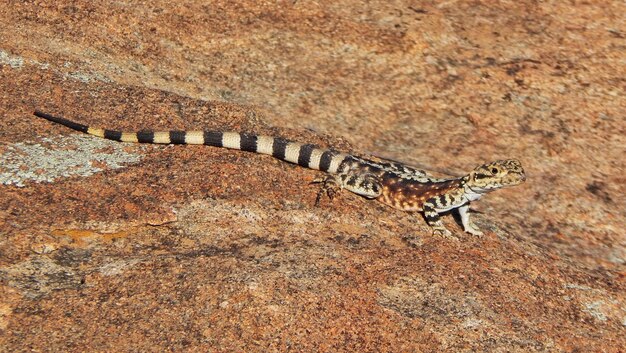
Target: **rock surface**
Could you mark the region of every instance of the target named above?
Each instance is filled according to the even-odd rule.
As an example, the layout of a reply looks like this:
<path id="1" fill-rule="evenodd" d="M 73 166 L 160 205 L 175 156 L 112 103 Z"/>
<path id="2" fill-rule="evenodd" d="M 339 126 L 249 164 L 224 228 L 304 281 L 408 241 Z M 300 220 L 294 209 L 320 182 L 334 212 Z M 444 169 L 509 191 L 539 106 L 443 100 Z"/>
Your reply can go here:
<path id="1" fill-rule="evenodd" d="M 7 0 L 0 8 L 0 311 L 0 351 L 405 352 L 625 352 L 626 342 L 626 167 L 625 77 L 626 9 L 624 2 L 448 1 L 304 1 L 68 2 Z M 525 185 L 494 193 L 477 203 L 476 221 L 487 234 L 481 239 L 462 233 L 452 216 L 444 219 L 460 241 L 432 237 L 420 216 L 402 213 L 347 193 L 314 208 L 315 188 L 307 184 L 319 174 L 258 155 L 199 146 L 137 146 L 92 139 L 31 116 L 36 108 L 94 125 L 131 130 L 145 127 L 240 130 L 268 134 L 396 159 L 442 173 L 461 174 L 483 162 L 503 158 L 520 158 L 529 174 Z"/>

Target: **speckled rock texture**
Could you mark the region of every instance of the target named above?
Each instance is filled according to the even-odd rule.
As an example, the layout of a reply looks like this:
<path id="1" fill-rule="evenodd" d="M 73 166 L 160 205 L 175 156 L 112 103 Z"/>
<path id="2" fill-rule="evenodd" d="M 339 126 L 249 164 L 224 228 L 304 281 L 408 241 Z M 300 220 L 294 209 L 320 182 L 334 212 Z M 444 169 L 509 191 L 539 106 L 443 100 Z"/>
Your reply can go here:
<path id="1" fill-rule="evenodd" d="M 622 1 L 137 1 L 2 1 L 0 11 L 0 352 L 617 352 L 626 352 L 626 117 L 626 4 Z M 493 193 L 476 204 L 475 222 L 486 232 L 482 239 L 463 233 L 453 216 L 443 218 L 459 241 L 432 237 L 421 216 L 403 213 L 348 193 L 314 207 L 316 187 L 308 184 L 320 174 L 259 155 L 202 146 L 143 146 L 98 140 L 33 117 L 34 108 L 75 119 L 83 123 L 119 129 L 226 129 L 268 134 L 399 160 L 444 174 L 459 175 L 484 162 L 504 158 L 520 158 L 529 178 L 522 186 Z"/>

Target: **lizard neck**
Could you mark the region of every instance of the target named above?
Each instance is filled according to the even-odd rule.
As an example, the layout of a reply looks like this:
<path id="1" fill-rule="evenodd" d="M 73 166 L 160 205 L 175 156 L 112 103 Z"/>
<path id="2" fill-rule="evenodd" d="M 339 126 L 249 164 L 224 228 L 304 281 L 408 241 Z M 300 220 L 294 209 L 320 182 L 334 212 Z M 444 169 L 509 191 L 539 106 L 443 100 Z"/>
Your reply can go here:
<path id="1" fill-rule="evenodd" d="M 468 175 L 461 178 L 461 185 L 463 188 L 464 198 L 471 202 L 480 199 L 483 193 L 483 192 L 476 190 L 472 189 L 468 184 L 469 178 L 470 180 L 470 175 Z"/>

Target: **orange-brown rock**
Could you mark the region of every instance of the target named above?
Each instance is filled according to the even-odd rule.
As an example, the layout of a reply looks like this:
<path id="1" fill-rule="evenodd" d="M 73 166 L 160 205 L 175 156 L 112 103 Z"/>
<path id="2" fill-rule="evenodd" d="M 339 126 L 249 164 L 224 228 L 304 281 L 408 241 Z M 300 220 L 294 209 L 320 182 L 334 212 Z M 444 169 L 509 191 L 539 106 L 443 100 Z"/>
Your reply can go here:
<path id="1" fill-rule="evenodd" d="M 3 1 L 0 14 L 0 352 L 37 351 L 364 352 L 625 352 L 626 343 L 626 210 L 623 199 L 626 189 L 625 5 L 622 1 L 550 2 L 522 1 L 274 1 L 99 2 L 91 1 Z M 285 137 L 399 160 L 438 172 L 459 174 L 491 159 L 520 158 L 529 176 L 525 185 L 496 192 L 477 203 L 476 223 L 487 233 L 481 239 L 464 234 L 451 216 L 443 219 L 460 241 L 432 237 L 423 219 L 346 193 L 314 208 L 316 189 L 307 184 L 319 174 L 258 155 L 202 146 L 153 146 L 122 144 L 84 136 L 31 116 L 35 108 L 90 124 L 122 129 L 170 128 L 242 130 Z"/>

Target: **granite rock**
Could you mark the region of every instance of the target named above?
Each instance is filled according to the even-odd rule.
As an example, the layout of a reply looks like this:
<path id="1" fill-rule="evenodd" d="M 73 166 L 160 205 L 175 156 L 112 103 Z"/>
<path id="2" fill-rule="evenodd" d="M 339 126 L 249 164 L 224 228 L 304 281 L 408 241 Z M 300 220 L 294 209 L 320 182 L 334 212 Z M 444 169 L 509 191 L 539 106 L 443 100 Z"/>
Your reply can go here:
<path id="1" fill-rule="evenodd" d="M 32 351 L 391 352 L 620 352 L 626 351 L 626 178 L 625 67 L 626 6 L 623 1 L 588 2 L 484 1 L 275 1 L 97 2 L 7 1 L 0 8 L 0 341 L 0 352 Z M 459 241 L 432 237 L 422 217 L 394 210 L 348 193 L 314 207 L 316 188 L 309 184 L 319 173 L 255 154 L 200 146 L 151 146 L 114 143 L 85 136 L 34 117 L 35 108 L 90 124 L 119 129 L 222 129 L 262 133 L 400 160 L 442 174 L 459 175 L 485 161 L 519 157 L 528 173 L 526 184 L 491 194 L 476 204 L 476 223 L 487 233 L 481 239 L 463 233 L 453 216 L 443 218 Z"/>

